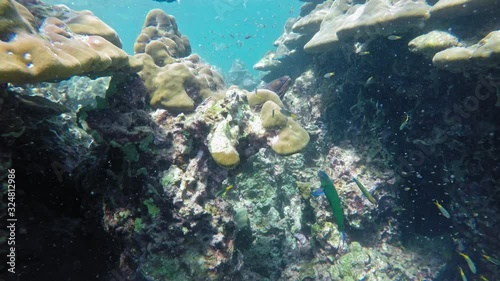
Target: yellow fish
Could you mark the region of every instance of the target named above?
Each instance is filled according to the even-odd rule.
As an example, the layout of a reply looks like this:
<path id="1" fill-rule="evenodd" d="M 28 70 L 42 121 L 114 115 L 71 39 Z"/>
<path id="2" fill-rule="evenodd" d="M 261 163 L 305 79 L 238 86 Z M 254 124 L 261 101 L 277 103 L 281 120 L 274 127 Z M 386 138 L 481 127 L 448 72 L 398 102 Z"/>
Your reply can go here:
<path id="1" fill-rule="evenodd" d="M 407 113 L 406 116 L 406 117 L 402 124 L 400 126 L 399 130 L 403 130 L 408 124 L 410 119 L 410 117 Z"/>
<path id="2" fill-rule="evenodd" d="M 364 51 L 357 54 L 363 56 L 365 55 L 369 55 L 371 53 L 368 51 Z"/>
<path id="3" fill-rule="evenodd" d="M 225 189 L 221 190 L 215 194 L 217 195 L 215 196 L 219 196 L 224 197 L 226 196 L 228 191 L 232 189 L 233 187 L 232 185 L 228 185 Z"/>
<path id="4" fill-rule="evenodd" d="M 335 72 L 328 72 L 330 73 L 326 73 L 323 77 L 325 78 L 329 78 L 334 76 L 335 74 Z"/>
<path id="5" fill-rule="evenodd" d="M 443 206 L 438 203 L 438 201 L 435 201 L 434 203 L 440 211 L 443 216 L 449 219 L 451 217 L 449 213 Z"/>
<path id="6" fill-rule="evenodd" d="M 402 39 L 402 37 L 397 35 L 391 35 L 387 37 L 388 39 L 394 41 L 394 40 L 398 40 Z"/>
<path id="7" fill-rule="evenodd" d="M 493 264 L 498 265 L 496 266 L 500 265 L 500 261 L 497 259 L 493 257 L 489 256 L 485 254 L 482 255 L 484 259 Z"/>
<path id="8" fill-rule="evenodd" d="M 280 108 L 280 113 L 288 117 L 290 117 L 294 120 L 298 119 L 297 118 L 296 114 L 293 113 L 288 110 L 282 108 L 281 110 Z"/>
<path id="9" fill-rule="evenodd" d="M 373 84 L 375 79 L 374 78 L 373 76 L 370 76 L 366 81 L 364 85 L 364 87 L 368 87 L 369 85 Z"/>
<path id="10" fill-rule="evenodd" d="M 463 281 L 467 281 L 467 279 L 461 267 L 459 266 L 458 265 L 459 271 Z"/>
<path id="11" fill-rule="evenodd" d="M 474 263 L 469 257 L 469 256 L 461 252 L 459 252 L 459 256 L 460 254 L 466 261 L 472 273 L 476 274 L 476 271 L 477 273 L 476 267 Z"/>

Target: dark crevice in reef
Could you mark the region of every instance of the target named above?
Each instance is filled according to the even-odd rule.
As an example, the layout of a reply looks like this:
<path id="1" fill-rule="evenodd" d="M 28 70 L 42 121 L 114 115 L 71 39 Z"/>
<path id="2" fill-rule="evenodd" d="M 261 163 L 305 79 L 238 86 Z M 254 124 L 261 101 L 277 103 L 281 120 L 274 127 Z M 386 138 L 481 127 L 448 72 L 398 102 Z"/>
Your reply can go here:
<path id="1" fill-rule="evenodd" d="M 62 163 L 64 159 L 57 146 L 49 146 L 41 139 L 32 137 L 46 134 L 49 128 L 42 125 L 37 131 L 28 132 L 21 138 L 17 140 L 12 153 L 12 167 L 15 167 L 17 194 L 16 198 L 17 224 L 17 238 L 16 243 L 17 255 L 16 279 L 9 280 L 110 280 L 112 276 L 110 272 L 117 266 L 121 242 L 114 239 L 104 232 L 101 223 L 100 210 L 91 211 L 84 206 L 82 198 L 90 194 L 83 194 L 76 187 L 74 175 L 78 174 L 77 169 L 68 173 Z"/>

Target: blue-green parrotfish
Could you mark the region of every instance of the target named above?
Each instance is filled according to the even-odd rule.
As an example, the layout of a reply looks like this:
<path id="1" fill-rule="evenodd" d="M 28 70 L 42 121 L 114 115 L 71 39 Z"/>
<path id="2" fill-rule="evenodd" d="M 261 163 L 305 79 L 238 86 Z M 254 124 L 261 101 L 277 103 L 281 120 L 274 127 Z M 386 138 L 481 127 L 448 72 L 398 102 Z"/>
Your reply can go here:
<path id="1" fill-rule="evenodd" d="M 344 228 L 344 219 L 343 212 L 339 196 L 330 177 L 323 171 L 318 171 L 318 176 L 320 180 L 321 187 L 313 192 L 313 196 L 317 197 L 323 194 L 325 194 L 330 206 L 332 209 L 337 225 L 338 231 L 340 232 L 341 238 L 342 243 L 344 244 L 346 240 L 346 236 Z"/>

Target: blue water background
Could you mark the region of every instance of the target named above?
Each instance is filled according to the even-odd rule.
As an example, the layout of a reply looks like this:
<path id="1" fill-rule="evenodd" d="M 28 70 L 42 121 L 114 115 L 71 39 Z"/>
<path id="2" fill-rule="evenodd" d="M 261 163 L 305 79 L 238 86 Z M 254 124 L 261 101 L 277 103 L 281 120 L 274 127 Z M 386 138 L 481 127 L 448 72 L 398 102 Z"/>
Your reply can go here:
<path id="1" fill-rule="evenodd" d="M 244 0 L 182 0 L 177 3 L 161 3 L 150 0 L 127 0 L 123 1 L 101 0 L 45 0 L 49 4 L 63 4 L 75 10 L 81 10 L 88 9 L 117 31 L 123 43 L 123 49 L 133 55 L 133 44 L 140 32 L 146 15 L 151 9 L 159 8 L 176 18 L 180 32 L 188 37 L 191 43 L 193 52 L 199 54 L 202 59 L 227 73 L 235 59 L 240 58 L 249 70 L 267 51 L 275 49 L 273 43 L 282 33 L 287 18 L 298 16 L 302 2 L 295 0 L 247 0 L 245 4 Z M 252 38 L 244 39 L 250 34 Z"/>

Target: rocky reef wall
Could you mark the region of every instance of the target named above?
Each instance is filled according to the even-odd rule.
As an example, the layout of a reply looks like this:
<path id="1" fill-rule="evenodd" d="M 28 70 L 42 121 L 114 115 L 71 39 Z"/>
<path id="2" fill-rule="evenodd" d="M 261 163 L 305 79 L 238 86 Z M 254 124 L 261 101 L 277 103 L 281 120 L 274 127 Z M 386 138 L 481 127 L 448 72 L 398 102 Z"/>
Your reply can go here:
<path id="1" fill-rule="evenodd" d="M 303 5 L 300 17 L 287 21 L 283 35 L 275 41 L 276 51 L 270 51 L 254 68 L 265 72 L 266 87 L 243 89 L 225 84 L 221 74 L 192 51 L 188 38 L 181 33 L 174 17 L 159 10 L 150 11 L 135 45 L 135 56 L 123 55 L 118 35 L 107 27 L 102 35 L 88 31 L 107 26 L 89 12 L 74 12 L 62 6 L 50 7 L 38 1 L 0 1 L 0 8 L 12 21 L 0 21 L 0 34 L 7 63 L 0 66 L 0 129 L 2 181 L 8 169 L 15 169 L 19 178 L 16 199 L 19 203 L 18 254 L 20 265 L 17 280 L 90 280 L 200 280 L 460 280 L 458 265 L 467 277 L 499 279 L 496 233 L 499 192 L 498 113 L 499 81 L 497 1 L 442 0 L 432 4 L 424 1 L 309 1 Z M 340 207 L 324 196 L 316 197 L 320 170 L 329 176 L 340 198 Z M 49 64 L 35 71 L 40 55 L 55 54 L 68 60 L 40 60 Z M 18 51 L 26 38 L 40 44 L 28 44 L 30 56 Z M 345 226 L 341 228 L 333 207 L 341 208 Z M 106 50 L 84 43 L 91 38 L 101 41 Z"/>

